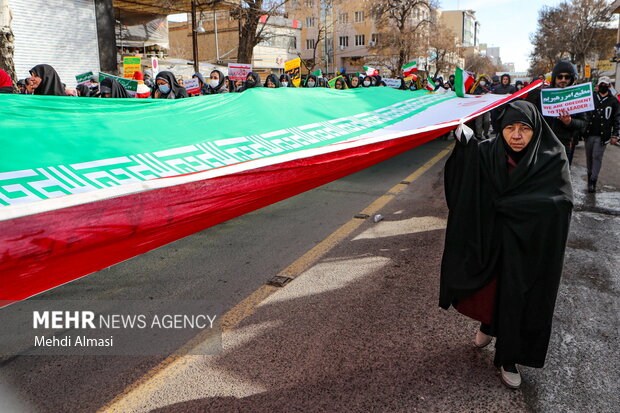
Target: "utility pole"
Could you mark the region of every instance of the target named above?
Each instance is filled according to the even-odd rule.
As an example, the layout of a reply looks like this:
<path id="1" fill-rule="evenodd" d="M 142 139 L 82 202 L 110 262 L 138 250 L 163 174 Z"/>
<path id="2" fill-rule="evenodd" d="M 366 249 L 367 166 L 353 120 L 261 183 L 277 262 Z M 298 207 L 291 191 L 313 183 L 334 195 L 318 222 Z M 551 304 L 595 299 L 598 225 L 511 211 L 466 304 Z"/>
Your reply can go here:
<path id="1" fill-rule="evenodd" d="M 195 0 L 191 0 L 191 5 L 192 39 L 193 54 L 194 70 L 196 73 L 199 72 L 199 67 L 198 46 L 197 30 L 196 17 L 196 12 L 197 8 Z"/>

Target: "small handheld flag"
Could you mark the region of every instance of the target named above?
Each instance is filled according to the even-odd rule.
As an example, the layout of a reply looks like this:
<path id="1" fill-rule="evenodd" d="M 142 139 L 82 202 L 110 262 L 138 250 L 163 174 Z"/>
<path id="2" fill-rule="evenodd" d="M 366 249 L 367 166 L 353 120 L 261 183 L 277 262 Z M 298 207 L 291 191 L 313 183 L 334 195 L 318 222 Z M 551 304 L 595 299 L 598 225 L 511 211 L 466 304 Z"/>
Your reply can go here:
<path id="1" fill-rule="evenodd" d="M 461 97 L 465 97 L 465 94 L 469 91 L 475 80 L 472 73 L 466 71 L 458 67 L 457 66 L 455 74 L 455 92 L 457 96 Z"/>
<path id="2" fill-rule="evenodd" d="M 379 74 L 379 72 L 377 69 L 367 66 L 363 66 L 364 71 L 366 72 L 366 76 L 374 76 Z"/>
<path id="3" fill-rule="evenodd" d="M 427 89 L 431 91 L 434 91 L 437 87 L 436 85 L 430 76 L 427 76 L 427 83 L 428 81 Z"/>
<path id="4" fill-rule="evenodd" d="M 417 65 L 417 61 L 412 61 L 402 67 L 403 75 L 405 77 L 407 77 L 418 71 Z"/>

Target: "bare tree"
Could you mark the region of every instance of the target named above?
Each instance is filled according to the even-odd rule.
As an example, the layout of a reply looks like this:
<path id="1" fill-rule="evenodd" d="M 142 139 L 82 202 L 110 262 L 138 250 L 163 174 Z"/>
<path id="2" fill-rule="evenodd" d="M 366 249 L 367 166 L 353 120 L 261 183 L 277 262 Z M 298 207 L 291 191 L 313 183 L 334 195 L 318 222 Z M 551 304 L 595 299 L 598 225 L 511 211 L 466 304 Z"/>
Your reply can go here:
<path id="1" fill-rule="evenodd" d="M 317 34 L 313 39 L 312 57 L 307 59 L 303 59 L 301 51 L 298 51 L 297 55 L 300 57 L 302 63 L 308 72 L 310 73 L 314 71 L 315 67 L 319 66 L 320 67 L 325 60 L 322 58 L 318 58 L 317 53 L 318 47 L 321 42 L 326 40 L 327 28 L 324 24 L 319 24 L 317 28 Z"/>
<path id="2" fill-rule="evenodd" d="M 487 56 L 477 54 L 473 54 L 465 57 L 465 70 L 469 71 L 478 75 L 485 74 L 491 76 L 498 72 L 501 68 L 494 64 L 491 59 Z"/>
<path id="3" fill-rule="evenodd" d="M 605 44 L 613 40 L 606 34 L 605 27 L 612 15 L 609 3 L 605 0 L 571 0 L 562 2 L 556 6 L 545 6 L 539 12 L 537 32 L 530 36 L 534 49 L 530 56 L 531 65 L 530 73 L 534 74 L 544 68 L 552 68 L 556 61 L 563 58 L 568 58 L 580 67 L 584 67 L 587 60 L 601 55 L 606 49 L 611 50 L 613 43 Z"/>
<path id="4" fill-rule="evenodd" d="M 453 31 L 440 22 L 437 22 L 433 28 L 434 35 L 429 37 L 429 51 L 431 51 L 433 55 L 430 62 L 435 64 L 435 71 L 432 77 L 435 78 L 440 73 L 452 73 L 455 65 L 455 59 L 461 56 L 462 50 L 458 47 L 456 38 L 457 38 Z"/>
<path id="5" fill-rule="evenodd" d="M 376 60 L 384 65 L 391 71 L 392 75 L 400 73 L 402 67 L 416 57 L 426 53 L 428 44 L 428 27 L 432 22 L 431 18 L 436 5 L 435 0 L 376 0 L 369 7 L 371 14 L 375 20 L 376 26 L 381 28 L 379 32 L 380 40 L 375 47 L 370 48 L 372 52 L 376 54 Z"/>
<path id="6" fill-rule="evenodd" d="M 240 63 L 251 63 L 252 60 L 254 47 L 264 39 L 264 30 L 269 21 L 269 16 L 279 15 L 283 15 L 283 7 L 289 0 L 243 0 L 240 5 L 231 10 L 231 16 L 239 20 L 239 42 L 237 60 Z M 264 14 L 268 17 L 261 23 L 260 19 Z M 222 0 L 213 0 L 214 4 Z"/>

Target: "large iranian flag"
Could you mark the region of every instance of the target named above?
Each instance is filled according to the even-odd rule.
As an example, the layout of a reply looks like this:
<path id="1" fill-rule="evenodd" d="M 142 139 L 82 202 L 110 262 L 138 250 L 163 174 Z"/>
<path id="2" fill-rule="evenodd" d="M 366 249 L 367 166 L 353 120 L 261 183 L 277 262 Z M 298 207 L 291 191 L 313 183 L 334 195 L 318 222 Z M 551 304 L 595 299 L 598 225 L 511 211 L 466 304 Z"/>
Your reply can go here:
<path id="1" fill-rule="evenodd" d="M 458 99 L 453 92 L 442 94 L 386 88 L 363 88 L 347 90 L 282 88 L 278 89 L 255 88 L 241 94 L 233 93 L 174 100 L 78 98 L 49 96 L 0 95 L 0 144 L 2 148 L 0 177 L 0 301 L 21 300 L 227 220 L 342 177 L 389 158 L 442 135 L 461 123 L 531 90 L 526 88 L 513 95 L 485 95 L 472 99 Z"/>

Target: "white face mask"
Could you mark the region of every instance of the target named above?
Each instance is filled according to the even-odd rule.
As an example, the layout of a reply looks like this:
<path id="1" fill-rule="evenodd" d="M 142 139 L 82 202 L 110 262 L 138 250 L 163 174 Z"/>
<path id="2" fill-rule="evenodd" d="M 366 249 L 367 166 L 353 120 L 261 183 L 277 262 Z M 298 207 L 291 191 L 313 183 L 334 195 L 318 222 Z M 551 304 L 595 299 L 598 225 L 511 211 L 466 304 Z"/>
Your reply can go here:
<path id="1" fill-rule="evenodd" d="M 210 79 L 209 84 L 212 88 L 216 88 L 219 84 L 219 80 L 214 79 Z"/>
<path id="2" fill-rule="evenodd" d="M 284 87 L 288 87 L 288 82 L 281 82 L 281 86 Z"/>
<path id="3" fill-rule="evenodd" d="M 371 82 L 369 81 L 365 81 L 363 82 L 364 86 L 368 87 L 369 85 L 370 87 Z"/>
<path id="4" fill-rule="evenodd" d="M 315 82 L 313 81 L 308 81 L 307 84 L 308 87 L 313 87 L 315 86 Z"/>
<path id="5" fill-rule="evenodd" d="M 481 80 L 479 84 L 482 86 L 485 86 L 486 85 L 486 81 L 482 80 L 482 82 Z"/>

